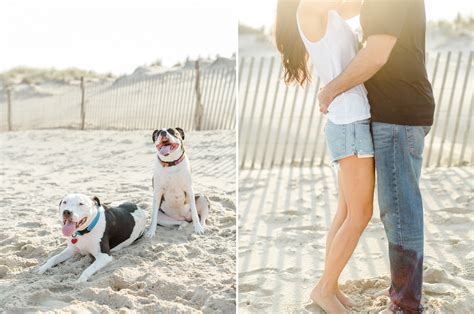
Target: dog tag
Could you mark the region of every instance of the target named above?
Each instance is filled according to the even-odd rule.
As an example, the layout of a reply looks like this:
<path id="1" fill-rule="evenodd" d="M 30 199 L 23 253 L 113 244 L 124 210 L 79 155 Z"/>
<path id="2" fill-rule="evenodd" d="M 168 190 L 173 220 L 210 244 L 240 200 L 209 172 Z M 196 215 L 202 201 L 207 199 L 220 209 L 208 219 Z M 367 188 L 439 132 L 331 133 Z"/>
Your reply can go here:
<path id="1" fill-rule="evenodd" d="M 78 240 L 79 239 L 74 238 L 72 239 L 71 240 L 72 244 L 76 244 Z"/>

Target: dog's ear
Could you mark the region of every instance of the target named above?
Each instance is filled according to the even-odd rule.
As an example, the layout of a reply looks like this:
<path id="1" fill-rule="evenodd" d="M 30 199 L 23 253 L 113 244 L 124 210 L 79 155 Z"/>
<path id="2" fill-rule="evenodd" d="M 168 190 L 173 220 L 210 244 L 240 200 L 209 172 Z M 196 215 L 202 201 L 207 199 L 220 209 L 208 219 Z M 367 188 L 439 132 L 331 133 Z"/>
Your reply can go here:
<path id="1" fill-rule="evenodd" d="M 93 196 L 95 197 L 92 197 L 92 200 L 97 207 L 100 207 L 101 205 L 99 198 L 97 196 Z"/>
<path id="2" fill-rule="evenodd" d="M 155 142 L 157 136 L 160 130 L 156 129 L 158 130 L 154 130 L 152 134 L 152 141 Z"/>
<path id="3" fill-rule="evenodd" d="M 185 137 L 185 134 L 183 129 L 179 127 L 174 128 L 178 131 L 181 136 L 181 137 L 184 141 Z"/>
<path id="4" fill-rule="evenodd" d="M 61 199 L 58 206 L 60 209 L 61 203 L 62 205 L 63 198 L 61 198 Z"/>

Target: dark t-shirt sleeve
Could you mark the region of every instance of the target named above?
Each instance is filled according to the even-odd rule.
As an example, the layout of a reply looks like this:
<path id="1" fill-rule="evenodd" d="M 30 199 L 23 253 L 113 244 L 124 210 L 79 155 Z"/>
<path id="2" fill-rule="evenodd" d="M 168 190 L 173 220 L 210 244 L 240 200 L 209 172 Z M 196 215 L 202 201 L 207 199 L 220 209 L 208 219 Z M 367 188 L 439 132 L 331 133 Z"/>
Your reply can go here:
<path id="1" fill-rule="evenodd" d="M 366 38 L 372 35 L 383 35 L 381 34 L 390 35 L 399 38 L 401 32 L 407 15 L 407 7 L 405 0 L 399 1 L 393 1 L 381 0 L 379 1 L 373 1 L 371 4 L 370 17 L 364 36 Z"/>

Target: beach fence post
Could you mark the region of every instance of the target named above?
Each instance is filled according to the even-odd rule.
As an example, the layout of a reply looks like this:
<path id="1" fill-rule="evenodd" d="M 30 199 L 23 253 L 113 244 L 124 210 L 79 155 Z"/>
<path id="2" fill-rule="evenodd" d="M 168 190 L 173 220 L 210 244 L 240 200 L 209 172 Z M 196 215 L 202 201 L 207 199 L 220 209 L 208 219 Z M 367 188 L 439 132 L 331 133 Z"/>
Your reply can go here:
<path id="1" fill-rule="evenodd" d="M 84 77 L 81 77 L 81 82 L 80 86 L 81 90 L 81 130 L 84 130 L 85 124 L 85 92 Z"/>
<path id="2" fill-rule="evenodd" d="M 199 60 L 196 60 L 195 63 L 196 80 L 195 82 L 196 102 L 195 113 L 194 122 L 195 130 L 199 131 L 202 127 L 202 122 L 203 114 L 204 110 L 202 102 L 200 84 L 200 69 Z"/>
<path id="3" fill-rule="evenodd" d="M 8 127 L 8 131 L 12 131 L 12 122 L 11 115 L 12 117 L 11 110 L 11 88 L 10 86 L 6 86 L 7 100 L 7 117 Z"/>

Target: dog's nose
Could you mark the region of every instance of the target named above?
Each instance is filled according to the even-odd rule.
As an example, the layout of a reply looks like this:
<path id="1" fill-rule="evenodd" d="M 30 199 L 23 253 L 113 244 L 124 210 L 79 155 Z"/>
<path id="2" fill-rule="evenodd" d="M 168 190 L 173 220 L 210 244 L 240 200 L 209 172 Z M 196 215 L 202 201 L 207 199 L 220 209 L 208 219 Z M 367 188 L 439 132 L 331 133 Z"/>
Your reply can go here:
<path id="1" fill-rule="evenodd" d="M 72 213 L 68 210 L 64 210 L 63 212 L 63 216 L 69 217 L 69 215 L 70 217 Z"/>
<path id="2" fill-rule="evenodd" d="M 163 130 L 160 132 L 160 134 L 162 137 L 166 137 L 167 135 L 167 131 Z"/>

